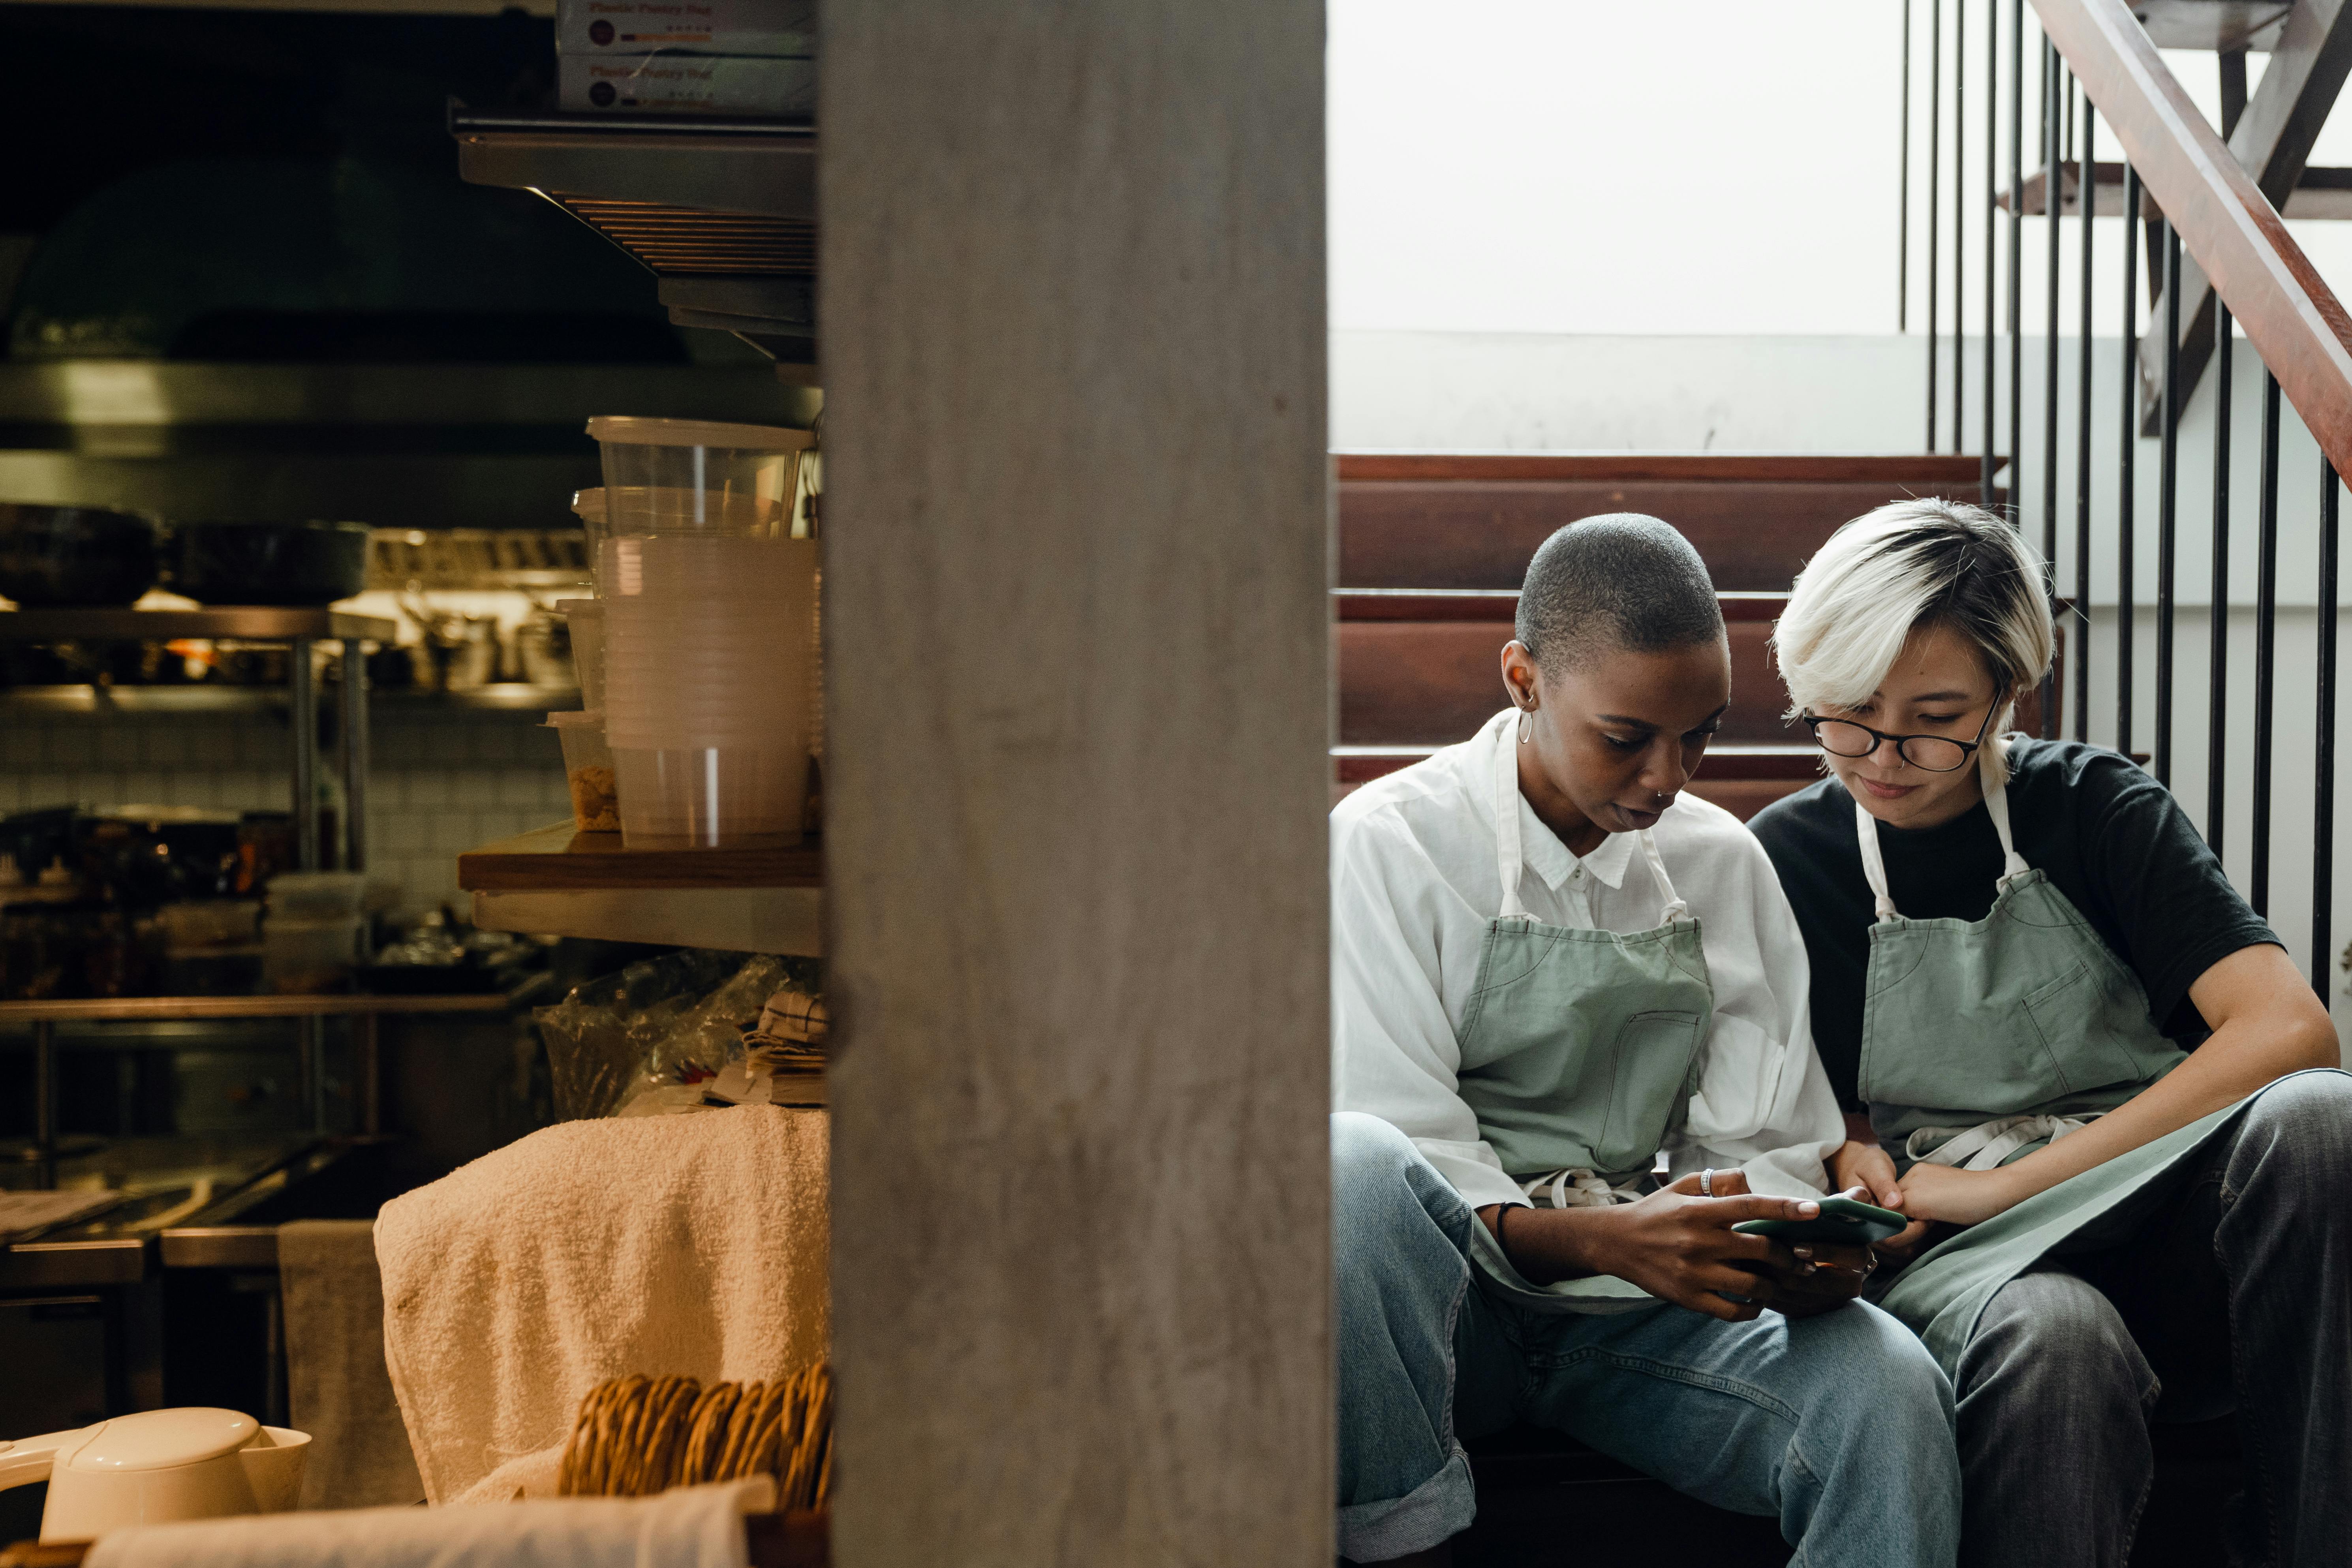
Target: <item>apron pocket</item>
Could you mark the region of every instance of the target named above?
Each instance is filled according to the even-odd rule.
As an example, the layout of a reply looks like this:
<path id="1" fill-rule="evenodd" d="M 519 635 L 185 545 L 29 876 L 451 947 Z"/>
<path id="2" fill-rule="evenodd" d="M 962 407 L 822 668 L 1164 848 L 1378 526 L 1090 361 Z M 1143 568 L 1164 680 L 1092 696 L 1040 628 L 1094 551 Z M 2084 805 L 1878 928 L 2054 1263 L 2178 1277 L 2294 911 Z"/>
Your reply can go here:
<path id="1" fill-rule="evenodd" d="M 2049 1057 L 2050 1068 L 2062 1092 L 2072 1092 L 2089 1084 L 2078 1084 L 2065 1069 L 2069 1056 L 2079 1058 L 2084 1046 L 2085 1028 L 2097 1011 L 2095 1004 L 2083 993 L 2095 983 L 2088 966 L 2078 959 L 2066 972 L 2026 996 L 2022 1005 Z"/>
<path id="2" fill-rule="evenodd" d="M 1619 1173 L 1647 1165 L 1686 1107 L 1691 1069 L 1696 1054 L 1704 1016 L 1686 1012 L 1654 1011 L 1633 1015 L 1623 1021 L 1612 1046 L 1610 1100 L 1606 1120 L 1593 1150 L 1597 1169 L 1604 1173 Z"/>

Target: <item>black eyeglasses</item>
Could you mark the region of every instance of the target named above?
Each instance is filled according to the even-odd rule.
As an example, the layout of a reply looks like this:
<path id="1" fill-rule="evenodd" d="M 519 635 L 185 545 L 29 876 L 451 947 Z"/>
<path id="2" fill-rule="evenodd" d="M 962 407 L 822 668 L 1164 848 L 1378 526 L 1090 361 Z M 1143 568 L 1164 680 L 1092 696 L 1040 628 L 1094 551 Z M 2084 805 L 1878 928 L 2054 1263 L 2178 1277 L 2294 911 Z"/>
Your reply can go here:
<path id="1" fill-rule="evenodd" d="M 1926 771 L 1941 773 L 1959 770 L 1980 747 L 1982 738 L 1999 705 L 1997 701 L 1986 715 L 1974 740 L 1963 742 L 1941 736 L 1888 734 L 1853 721 L 1801 714 L 1801 721 L 1808 725 L 1821 748 L 1831 754 L 1851 758 L 1868 756 L 1883 743 L 1892 742 L 1904 762 Z"/>

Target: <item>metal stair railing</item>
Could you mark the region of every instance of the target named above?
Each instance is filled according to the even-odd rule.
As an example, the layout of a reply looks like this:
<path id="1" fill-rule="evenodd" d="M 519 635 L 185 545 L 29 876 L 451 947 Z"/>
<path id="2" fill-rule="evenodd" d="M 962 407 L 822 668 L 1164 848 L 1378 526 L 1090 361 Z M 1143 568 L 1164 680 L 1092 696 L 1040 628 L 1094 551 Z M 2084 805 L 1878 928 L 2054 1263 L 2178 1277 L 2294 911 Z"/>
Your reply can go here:
<path id="1" fill-rule="evenodd" d="M 2290 234 L 2276 207 L 2301 173 L 2312 133 L 2352 62 L 2352 2 L 2303 0 L 2271 37 L 2272 66 L 2249 105 L 2242 54 L 2221 56 L 2223 113 L 2260 170 L 2251 173 L 2183 88 L 2125 0 L 1906 0 L 1903 102 L 1927 104 L 1926 135 L 1904 124 L 1904 295 L 1924 294 L 1928 447 L 1979 454 L 1986 504 L 2004 491 L 2018 526 L 2035 527 L 2055 579 L 2071 554 L 2071 700 L 2041 704 L 2048 734 L 2062 706 L 2076 740 L 2098 739 L 2128 754 L 2144 741 L 2149 772 L 2169 787 L 2182 768 L 2204 771 L 2203 830 L 2265 917 L 2273 901 L 2273 833 L 2308 803 L 2310 978 L 2324 1000 L 2330 994 L 2341 474 L 2352 471 L 2352 320 Z M 2279 659 L 2282 400 L 2318 447 L 2316 514 L 2289 508 L 2316 529 L 2309 577 L 2291 576 L 2292 598 L 2314 602 L 2308 794 L 2279 772 L 2281 680 L 2300 683 L 2304 664 Z M 2193 399 L 2211 398 L 2210 579 L 2202 715 L 2179 683 L 2182 421 Z M 2251 520 L 2231 483 L 2233 323 L 2264 368 L 2256 494 Z M 2230 591 L 2253 571 L 2252 688 L 2233 700 Z M 1927 148 L 1926 245 L 1910 243 L 1908 149 Z M 2115 268 L 2122 285 L 2112 348 L 2095 347 L 2100 266 Z M 2075 343 L 2063 346 L 2063 238 L 2075 244 Z M 2242 845 L 2229 831 L 2231 765 L 2249 773 Z M 2154 496 L 2140 493 L 2144 409 L 2152 414 Z M 1914 84 L 1913 11 L 1925 7 L 1927 81 Z M 2043 219 L 2038 278 L 2029 278 L 2025 225 Z M 2122 233 L 2094 240 L 2120 183 Z M 2094 724 L 2094 688 L 2112 686 L 2111 720 Z M 2096 157 L 2104 140 L 2121 149 L 2120 182 Z M 2101 472 L 2094 438 L 2113 430 L 2112 466 Z M 2042 319 L 2039 343 L 2025 334 L 2029 294 Z M 2038 33 L 2038 79 L 2029 84 L 2025 53 Z M 2072 422 L 2061 374 L 2073 362 Z M 2201 717 L 2204 746 L 2181 743 Z M 2112 386 L 2097 383 L 2102 362 L 2119 374 Z M 2197 385 L 2209 352 L 2217 374 Z M 2094 630 L 2094 603 L 2113 623 Z M 2234 536 L 2251 521 L 2250 551 Z"/>

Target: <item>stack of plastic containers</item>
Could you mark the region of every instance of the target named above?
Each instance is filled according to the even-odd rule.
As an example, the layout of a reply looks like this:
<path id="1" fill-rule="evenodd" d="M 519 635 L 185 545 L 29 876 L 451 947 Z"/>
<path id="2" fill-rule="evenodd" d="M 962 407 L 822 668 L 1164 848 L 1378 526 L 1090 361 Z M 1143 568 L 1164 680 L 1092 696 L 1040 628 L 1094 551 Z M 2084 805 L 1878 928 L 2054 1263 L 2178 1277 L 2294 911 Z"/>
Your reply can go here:
<path id="1" fill-rule="evenodd" d="M 624 843 L 630 848 L 783 846 L 799 841 L 809 759 L 809 662 L 818 553 L 816 540 L 791 536 L 799 464 L 813 437 L 786 428 L 603 416 L 588 423 L 604 453 L 605 526 L 597 558 L 598 595 L 603 606 L 605 734 L 613 754 Z"/>
<path id="2" fill-rule="evenodd" d="M 363 921 L 362 908 L 365 879 L 362 872 L 282 872 L 266 884 L 267 910 L 262 930 L 264 979 L 271 990 L 282 993 L 315 993 L 333 990 L 347 983 L 358 957 Z"/>

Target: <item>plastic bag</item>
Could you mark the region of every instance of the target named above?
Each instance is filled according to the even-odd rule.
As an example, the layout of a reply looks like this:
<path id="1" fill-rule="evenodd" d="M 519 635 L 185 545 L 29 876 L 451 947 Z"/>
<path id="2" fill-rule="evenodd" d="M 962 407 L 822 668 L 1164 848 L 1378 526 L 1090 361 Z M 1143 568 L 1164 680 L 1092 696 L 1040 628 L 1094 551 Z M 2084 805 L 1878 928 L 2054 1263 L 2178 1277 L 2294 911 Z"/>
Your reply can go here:
<path id="1" fill-rule="evenodd" d="M 534 1013 L 547 1045 L 557 1117 L 567 1120 L 701 1109 L 709 1082 L 743 1052 L 742 1033 L 755 1025 L 769 996 L 798 979 L 813 982 L 816 966 L 812 961 L 699 950 L 685 950 L 638 963 L 575 989 L 561 1002 Z"/>

